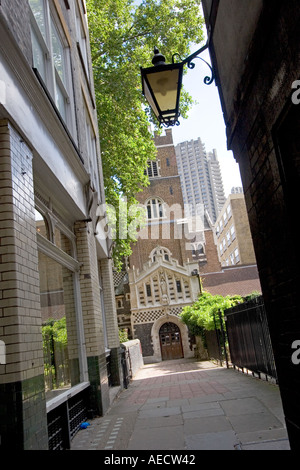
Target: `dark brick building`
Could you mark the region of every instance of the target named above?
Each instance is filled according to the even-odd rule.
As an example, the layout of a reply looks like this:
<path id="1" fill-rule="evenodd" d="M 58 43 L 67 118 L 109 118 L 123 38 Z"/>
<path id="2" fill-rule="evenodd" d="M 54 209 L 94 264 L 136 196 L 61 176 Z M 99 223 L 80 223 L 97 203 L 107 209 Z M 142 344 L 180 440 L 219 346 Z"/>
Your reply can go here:
<path id="1" fill-rule="evenodd" d="M 210 53 L 218 87 L 227 131 L 228 149 L 232 150 L 240 168 L 249 219 L 263 294 L 267 313 L 283 405 L 291 446 L 294 450 L 299 445 L 300 433 L 300 364 L 292 358 L 294 341 L 300 341 L 300 322 L 299 273 L 300 257 L 297 227 L 300 175 L 300 106 L 299 102 L 300 52 L 299 34 L 300 28 L 299 0 L 242 0 L 232 0 L 229 9 L 227 0 L 204 0 L 203 4 L 207 27 L 210 35 Z"/>

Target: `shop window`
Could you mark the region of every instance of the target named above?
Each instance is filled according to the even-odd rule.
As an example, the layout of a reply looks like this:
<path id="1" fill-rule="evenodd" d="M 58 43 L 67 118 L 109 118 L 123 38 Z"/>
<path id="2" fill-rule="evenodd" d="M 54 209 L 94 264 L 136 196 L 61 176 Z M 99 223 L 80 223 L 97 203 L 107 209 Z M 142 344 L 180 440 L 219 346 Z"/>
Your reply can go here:
<path id="1" fill-rule="evenodd" d="M 57 226 L 55 229 L 55 244 L 62 250 L 70 256 L 73 256 L 73 250 L 71 241 Z"/>
<path id="2" fill-rule="evenodd" d="M 46 399 L 50 399 L 74 385 L 78 384 L 80 380 L 79 367 L 79 353 L 78 348 L 75 306 L 73 276 L 73 272 L 39 251 L 40 302 L 41 301 L 43 344 L 44 358 L 44 372 Z"/>

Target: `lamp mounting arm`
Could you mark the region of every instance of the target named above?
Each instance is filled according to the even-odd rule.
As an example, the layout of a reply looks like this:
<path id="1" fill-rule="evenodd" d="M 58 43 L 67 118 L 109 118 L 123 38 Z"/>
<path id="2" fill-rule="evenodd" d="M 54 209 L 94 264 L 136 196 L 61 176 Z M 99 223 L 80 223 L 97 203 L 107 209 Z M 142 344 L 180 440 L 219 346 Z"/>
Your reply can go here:
<path id="1" fill-rule="evenodd" d="M 209 46 L 209 42 L 208 41 L 205 45 L 185 59 L 181 61 L 184 66 L 186 63 L 189 69 L 193 69 L 195 67 L 195 63 L 192 61 L 196 58 L 197 58 L 203 61 L 209 68 L 211 72 L 211 77 L 207 76 L 204 79 L 204 83 L 207 85 L 211 85 L 214 80 L 214 74 L 213 70 L 211 66 L 207 61 L 200 57 L 199 56 L 200 54 L 206 50 Z M 172 57 L 172 61 L 174 64 L 174 57 L 179 54 L 174 54 Z"/>

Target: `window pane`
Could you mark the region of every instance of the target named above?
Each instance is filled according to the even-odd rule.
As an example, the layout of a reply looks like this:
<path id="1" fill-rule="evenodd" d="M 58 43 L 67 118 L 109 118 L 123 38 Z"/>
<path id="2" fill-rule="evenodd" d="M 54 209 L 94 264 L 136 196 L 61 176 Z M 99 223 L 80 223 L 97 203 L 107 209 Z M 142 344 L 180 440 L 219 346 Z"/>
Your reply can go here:
<path id="1" fill-rule="evenodd" d="M 66 103 L 64 95 L 61 89 L 60 88 L 58 81 L 56 79 L 56 95 L 55 97 L 56 105 L 63 119 L 66 120 Z"/>
<path id="2" fill-rule="evenodd" d="M 33 64 L 34 66 L 38 71 L 42 78 L 44 82 L 46 82 L 45 65 L 45 55 L 43 50 L 37 38 L 35 33 L 32 28 L 31 33 L 32 42 L 33 60 Z"/>
<path id="3" fill-rule="evenodd" d="M 29 0 L 29 3 L 34 16 L 38 26 L 46 42 L 45 18 L 44 5 L 44 0 Z"/>
<path id="4" fill-rule="evenodd" d="M 58 247 L 69 255 L 71 256 L 73 255 L 72 250 L 72 245 L 70 239 L 64 235 L 64 234 L 60 229 L 56 227 L 55 230 L 55 243 Z"/>
<path id="5" fill-rule="evenodd" d="M 146 288 L 147 296 L 150 297 L 151 297 L 152 293 L 151 295 L 151 288 L 150 284 L 146 284 Z"/>
<path id="6" fill-rule="evenodd" d="M 147 205 L 147 209 L 148 219 L 151 219 L 152 218 L 151 207 L 151 203 L 148 203 Z"/>
<path id="7" fill-rule="evenodd" d="M 35 211 L 36 231 L 41 235 L 48 239 L 49 239 L 49 229 L 48 224 L 45 219 L 43 215 L 37 210 L 35 210 Z"/>
<path id="8" fill-rule="evenodd" d="M 51 31 L 52 49 L 54 65 L 58 73 L 60 78 L 65 85 L 65 80 L 64 59 L 64 50 L 63 45 L 58 34 L 57 30 L 53 21 L 51 21 Z"/>
<path id="9" fill-rule="evenodd" d="M 46 394 L 46 398 L 49 399 L 61 392 L 80 382 L 79 368 L 76 321 L 74 297 L 73 276 L 72 272 L 44 254 L 39 252 L 40 297 L 41 301 L 43 343 L 44 355 L 44 373 Z"/>

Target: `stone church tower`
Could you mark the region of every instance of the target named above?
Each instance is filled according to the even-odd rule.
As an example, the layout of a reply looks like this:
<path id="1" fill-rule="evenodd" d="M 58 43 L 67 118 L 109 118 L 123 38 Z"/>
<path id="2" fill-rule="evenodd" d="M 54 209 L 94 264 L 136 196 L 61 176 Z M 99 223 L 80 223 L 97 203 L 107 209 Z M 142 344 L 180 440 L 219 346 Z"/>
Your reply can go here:
<path id="1" fill-rule="evenodd" d="M 129 260 L 128 276 L 130 289 L 131 317 L 131 330 L 133 337 L 140 339 L 145 362 L 149 362 L 186 357 L 193 357 L 193 346 L 186 327 L 178 317 L 184 306 L 192 304 L 197 298 L 200 286 L 198 273 L 199 267 L 199 260 L 205 260 L 204 219 L 200 217 L 200 228 L 197 221 L 189 221 L 185 218 L 180 179 L 177 168 L 175 149 L 173 143 L 172 130 L 166 130 L 165 135 L 155 136 L 155 144 L 157 148 L 157 160 L 149 162 L 148 173 L 150 184 L 145 190 L 137 195 L 138 201 L 146 207 L 147 225 L 140 233 L 140 238 L 133 248 L 133 252 Z"/>

